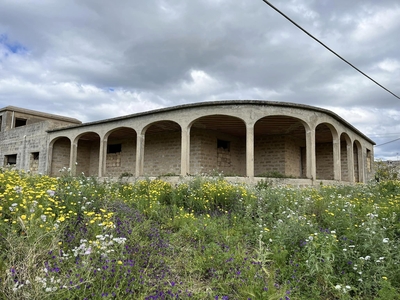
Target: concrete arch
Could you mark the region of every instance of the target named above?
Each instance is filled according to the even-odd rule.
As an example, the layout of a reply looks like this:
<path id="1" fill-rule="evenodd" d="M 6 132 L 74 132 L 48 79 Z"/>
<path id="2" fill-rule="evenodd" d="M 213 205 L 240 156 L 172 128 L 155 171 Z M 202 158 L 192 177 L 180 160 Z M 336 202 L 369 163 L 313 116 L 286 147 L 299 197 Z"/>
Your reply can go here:
<path id="1" fill-rule="evenodd" d="M 102 162 L 100 168 L 102 168 L 102 175 L 108 177 L 113 177 L 134 176 L 136 171 L 136 159 L 137 137 L 136 131 L 130 127 L 120 126 L 107 131 L 102 141 L 102 149 L 101 153 L 103 156 Z"/>
<path id="2" fill-rule="evenodd" d="M 225 114 L 211 114 L 194 119 L 189 125 L 190 137 L 190 174 L 209 174 L 219 172 L 229 176 L 246 176 L 246 125 L 243 119 L 233 116 Z"/>
<path id="3" fill-rule="evenodd" d="M 337 165 L 339 161 L 338 157 L 340 153 L 338 149 L 339 144 L 337 131 L 332 124 L 326 123 L 321 123 L 316 126 L 315 131 L 315 146 L 316 168 L 316 178 L 324 180 L 332 180 L 339 179 L 337 173 L 338 173 L 339 165 Z"/>
<path id="4" fill-rule="evenodd" d="M 150 176 L 173 175 L 179 175 L 181 172 L 181 134 L 182 130 L 180 124 L 174 121 L 168 120 L 163 120 L 150 123 L 143 128 L 141 132 L 142 153 L 143 167 L 143 175 Z"/>
<path id="5" fill-rule="evenodd" d="M 255 176 L 265 176 L 276 177 L 280 176 L 302 178 L 306 177 L 306 165 L 307 161 L 306 156 L 306 151 L 307 141 L 306 132 L 309 131 L 309 126 L 304 120 L 295 117 L 283 115 L 271 115 L 258 119 L 254 126 L 254 154 Z"/>
<path id="6" fill-rule="evenodd" d="M 99 176 L 100 146 L 100 136 L 97 132 L 89 131 L 81 133 L 77 136 L 75 138 L 72 144 L 71 155 L 71 170 L 74 175 L 83 173 L 87 176 Z"/>
<path id="7" fill-rule="evenodd" d="M 340 152 L 341 172 L 341 176 L 340 180 L 343 181 L 352 182 L 354 177 L 353 164 L 353 157 L 352 142 L 350 137 L 347 133 L 343 132 L 342 132 L 340 136 Z"/>
<path id="8" fill-rule="evenodd" d="M 354 171 L 354 182 L 363 182 L 363 171 L 362 167 L 363 167 L 362 151 L 362 147 L 360 141 L 356 140 L 353 143 L 353 151 Z"/>
<path id="9" fill-rule="evenodd" d="M 48 169 L 50 176 L 56 176 L 61 173 L 59 172 L 64 169 L 68 169 L 70 166 L 71 141 L 67 136 L 60 136 L 51 140 L 48 147 L 49 163 Z"/>

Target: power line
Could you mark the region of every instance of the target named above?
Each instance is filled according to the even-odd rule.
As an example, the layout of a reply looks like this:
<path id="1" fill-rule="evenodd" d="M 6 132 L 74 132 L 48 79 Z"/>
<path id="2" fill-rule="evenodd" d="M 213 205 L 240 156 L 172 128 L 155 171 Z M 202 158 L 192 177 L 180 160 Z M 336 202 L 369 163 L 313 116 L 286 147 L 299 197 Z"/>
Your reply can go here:
<path id="1" fill-rule="evenodd" d="M 305 33 L 324 47 L 343 61 L 349 65 L 363 75 L 386 91 L 393 95 L 395 97 L 399 99 L 400 99 L 400 97 L 379 83 L 359 69 L 338 54 L 327 46 L 322 42 L 316 38 L 311 34 L 287 16 L 268 1 L 266 0 L 261 0 L 268 5 L 288 20 L 302 31 Z"/>
<path id="2" fill-rule="evenodd" d="M 389 144 L 394 142 L 400 140 L 400 138 L 397 138 L 397 139 L 386 142 L 382 144 L 376 145 L 374 146 L 377 147 Z"/>

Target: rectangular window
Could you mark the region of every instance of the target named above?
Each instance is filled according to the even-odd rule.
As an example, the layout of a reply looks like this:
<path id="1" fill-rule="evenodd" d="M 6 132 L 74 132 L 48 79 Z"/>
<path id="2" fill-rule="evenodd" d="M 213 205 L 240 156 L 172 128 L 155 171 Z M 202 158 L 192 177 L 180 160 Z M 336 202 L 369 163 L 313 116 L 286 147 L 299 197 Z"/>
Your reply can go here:
<path id="1" fill-rule="evenodd" d="M 32 153 L 31 153 L 33 161 L 34 160 L 39 160 L 39 152 L 34 152 Z"/>
<path id="2" fill-rule="evenodd" d="M 15 165 L 17 161 L 17 154 L 12 154 L 14 155 L 5 155 L 5 165 Z"/>
<path id="3" fill-rule="evenodd" d="M 2 124 L 2 116 L 0 116 L 0 130 L 1 132 Z"/>
<path id="4" fill-rule="evenodd" d="M 19 127 L 24 126 L 27 124 L 27 119 L 17 118 L 16 117 L 15 123 L 15 127 Z"/>
<path id="5" fill-rule="evenodd" d="M 117 153 L 121 152 L 122 146 L 121 144 L 111 144 L 107 146 L 107 153 Z"/>
<path id="6" fill-rule="evenodd" d="M 221 148 L 225 150 L 230 151 L 230 141 L 228 141 L 217 139 L 217 147 L 218 149 Z"/>

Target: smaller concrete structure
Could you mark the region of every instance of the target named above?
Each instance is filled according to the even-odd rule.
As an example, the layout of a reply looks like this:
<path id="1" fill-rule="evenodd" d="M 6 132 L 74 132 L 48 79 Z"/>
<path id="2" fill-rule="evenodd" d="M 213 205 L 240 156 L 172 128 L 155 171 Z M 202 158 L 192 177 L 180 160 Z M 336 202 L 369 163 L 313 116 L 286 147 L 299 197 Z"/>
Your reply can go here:
<path id="1" fill-rule="evenodd" d="M 0 110 L 0 116 L 2 120 L 0 153 L 5 165 L 10 164 L 19 168 L 57 176 L 60 169 L 69 168 L 73 174 L 83 173 L 90 176 L 106 177 L 181 176 L 222 172 L 226 175 L 251 181 L 265 177 L 283 177 L 287 180 L 300 181 L 304 185 L 322 181 L 333 182 L 365 182 L 372 178 L 373 170 L 373 147 L 375 143 L 350 124 L 331 111 L 311 106 L 280 102 L 246 100 L 248 101 L 218 101 L 184 105 L 82 124 L 78 120 L 11 107 Z"/>
<path id="2" fill-rule="evenodd" d="M 12 106 L 8 106 L 0 110 L 0 156 L 3 161 L 1 165 L 5 166 L 9 165 L 35 173 L 46 173 L 47 153 L 48 144 L 47 143 L 48 136 L 47 131 L 53 129 L 81 124 L 79 120 L 71 118 L 25 109 Z"/>

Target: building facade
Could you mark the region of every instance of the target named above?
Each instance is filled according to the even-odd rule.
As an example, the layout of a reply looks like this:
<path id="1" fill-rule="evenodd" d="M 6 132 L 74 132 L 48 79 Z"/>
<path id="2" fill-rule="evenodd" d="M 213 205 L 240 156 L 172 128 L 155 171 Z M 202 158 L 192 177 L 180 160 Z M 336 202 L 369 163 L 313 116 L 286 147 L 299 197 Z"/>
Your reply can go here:
<path id="1" fill-rule="evenodd" d="M 373 150 L 374 142 L 333 112 L 315 107 L 290 103 L 248 100 L 244 101 L 226 101 L 208 102 L 184 105 L 82 124 L 74 119 L 9 107 L 0 110 L 1 126 L 1 139 L 0 154 L 4 161 L 4 165 L 11 164 L 18 168 L 55 176 L 64 168 L 69 168 L 73 174 L 83 173 L 89 176 L 108 177 L 132 176 L 132 177 L 173 175 L 182 176 L 222 172 L 227 176 L 254 178 L 276 176 L 308 180 L 311 184 L 320 180 L 332 180 L 340 182 L 365 182 L 372 178 L 373 170 Z"/>

